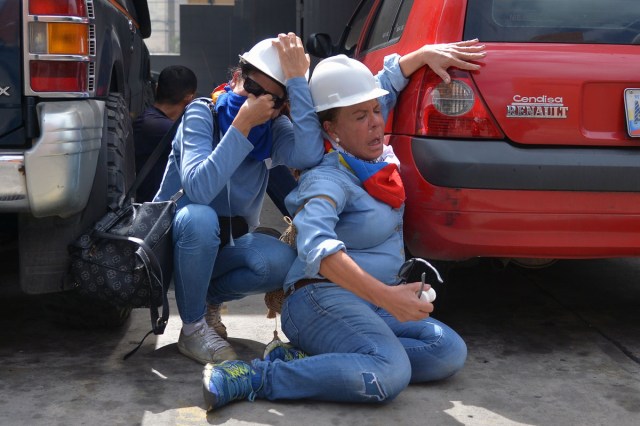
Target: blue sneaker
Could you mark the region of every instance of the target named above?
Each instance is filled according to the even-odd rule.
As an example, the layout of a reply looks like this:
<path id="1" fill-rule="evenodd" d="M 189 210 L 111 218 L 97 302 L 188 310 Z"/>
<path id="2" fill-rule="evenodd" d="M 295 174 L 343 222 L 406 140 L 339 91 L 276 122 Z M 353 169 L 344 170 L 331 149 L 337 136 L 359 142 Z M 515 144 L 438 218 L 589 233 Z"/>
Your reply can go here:
<path id="1" fill-rule="evenodd" d="M 287 362 L 296 359 L 300 359 L 308 357 L 306 353 L 301 350 L 296 348 L 289 343 L 285 343 L 279 340 L 274 340 L 267 345 L 263 355 L 263 359 L 269 361 L 281 360 Z"/>
<path id="2" fill-rule="evenodd" d="M 221 407 L 235 400 L 247 399 L 252 401 L 256 398 L 256 393 L 261 387 L 261 379 L 256 370 L 249 364 L 243 361 L 231 360 L 216 364 L 207 363 L 203 372 L 203 393 L 205 402 L 208 410 L 210 410 Z M 254 389 L 252 381 L 258 383 L 257 389 Z"/>

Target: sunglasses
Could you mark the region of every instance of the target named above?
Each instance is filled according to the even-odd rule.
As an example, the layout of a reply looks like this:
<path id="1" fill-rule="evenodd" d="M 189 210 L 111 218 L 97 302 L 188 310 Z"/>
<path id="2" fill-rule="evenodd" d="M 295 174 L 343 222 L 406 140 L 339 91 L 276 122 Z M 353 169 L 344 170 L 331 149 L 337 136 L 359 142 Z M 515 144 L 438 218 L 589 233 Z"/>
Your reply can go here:
<path id="1" fill-rule="evenodd" d="M 442 284 L 443 280 L 435 267 L 425 260 L 420 258 L 412 258 L 402 264 L 399 270 L 398 275 L 401 284 L 410 282 L 421 281 L 421 289 L 417 294 L 419 298 L 424 288 L 425 283 L 430 282 L 428 283 L 438 282 Z M 427 279 L 427 274 L 429 274 L 429 279 Z"/>
<path id="2" fill-rule="evenodd" d="M 287 100 L 286 96 L 284 97 L 279 97 L 270 92 L 266 91 L 265 89 L 252 79 L 248 76 L 243 76 L 243 86 L 245 91 L 257 97 L 266 94 L 271 95 L 273 99 L 274 103 L 274 109 L 278 109 L 282 107 Z"/>

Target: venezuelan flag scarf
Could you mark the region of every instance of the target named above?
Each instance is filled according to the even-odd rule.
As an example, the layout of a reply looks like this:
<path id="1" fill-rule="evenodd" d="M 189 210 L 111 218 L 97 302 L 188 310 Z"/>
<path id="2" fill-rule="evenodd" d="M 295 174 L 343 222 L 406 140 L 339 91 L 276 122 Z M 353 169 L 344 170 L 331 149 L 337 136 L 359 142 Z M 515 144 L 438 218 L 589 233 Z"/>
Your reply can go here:
<path id="1" fill-rule="evenodd" d="M 335 149 L 329 140 L 324 139 L 325 151 L 328 153 L 334 151 L 338 152 L 340 162 L 356 176 L 362 183 L 365 190 L 374 198 L 387 204 L 396 209 L 403 205 L 405 198 L 405 190 L 399 172 L 397 163 L 383 161 L 384 156 L 377 161 L 373 162 L 364 161 L 352 156 L 345 151 Z"/>
<path id="2" fill-rule="evenodd" d="M 220 127 L 223 135 L 227 132 L 242 105 L 245 101 L 246 97 L 234 93 L 228 84 L 217 86 L 212 93 L 212 100 L 214 101 Z M 262 161 L 271 156 L 272 146 L 271 119 L 263 124 L 252 128 L 248 135 L 248 139 L 254 146 L 253 150 L 247 155 L 258 161 Z"/>

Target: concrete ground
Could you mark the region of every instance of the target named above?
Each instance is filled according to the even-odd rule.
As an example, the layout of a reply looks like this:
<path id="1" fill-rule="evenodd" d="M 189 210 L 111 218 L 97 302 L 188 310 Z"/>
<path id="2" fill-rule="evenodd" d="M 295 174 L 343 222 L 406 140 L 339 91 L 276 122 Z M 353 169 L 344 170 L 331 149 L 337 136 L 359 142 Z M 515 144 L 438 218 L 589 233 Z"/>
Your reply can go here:
<path id="1" fill-rule="evenodd" d="M 561 262 L 541 272 L 511 267 L 500 271 L 481 263 L 453 270 L 438 294 L 434 316 L 454 327 L 468 343 L 469 355 L 465 368 L 455 376 L 443 382 L 409 386 L 397 399 L 381 407 L 308 401 L 272 401 L 238 402 L 212 413 L 205 412 L 200 383 L 202 366 L 180 355 L 175 347 L 181 326 L 171 291 L 171 319 L 164 335 L 148 337 L 139 352 L 125 362 L 121 359 L 149 329 L 148 310 L 136 309 L 124 327 L 114 330 L 78 330 L 53 325 L 44 319 L 36 298 L 14 295 L 2 296 L 0 319 L 0 425 L 280 425 L 553 425 L 640 425 L 640 259 L 615 259 L 611 260 Z M 266 318 L 262 297 L 256 296 L 228 304 L 223 317 L 233 345 L 245 360 L 260 356 L 265 344 L 270 341 L 277 323 Z"/>

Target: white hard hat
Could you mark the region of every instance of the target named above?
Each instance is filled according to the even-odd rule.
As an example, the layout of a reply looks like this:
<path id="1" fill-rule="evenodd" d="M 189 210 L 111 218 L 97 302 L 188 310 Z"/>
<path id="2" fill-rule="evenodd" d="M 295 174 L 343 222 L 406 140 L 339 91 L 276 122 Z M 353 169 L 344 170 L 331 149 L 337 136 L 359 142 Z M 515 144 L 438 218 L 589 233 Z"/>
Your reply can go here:
<path id="1" fill-rule="evenodd" d="M 261 41 L 244 54 L 240 55 L 240 59 L 248 63 L 278 82 L 283 85 L 285 85 L 285 77 L 279 59 L 277 48 L 271 44 L 273 40 L 278 41 L 278 38 L 270 38 Z"/>
<path id="2" fill-rule="evenodd" d="M 339 107 L 343 107 L 353 105 L 383 96 L 390 92 L 379 87 L 372 73 L 365 65 L 358 61 L 341 54 L 323 60 L 317 64 L 309 82 L 312 98 L 317 112 Z"/>

